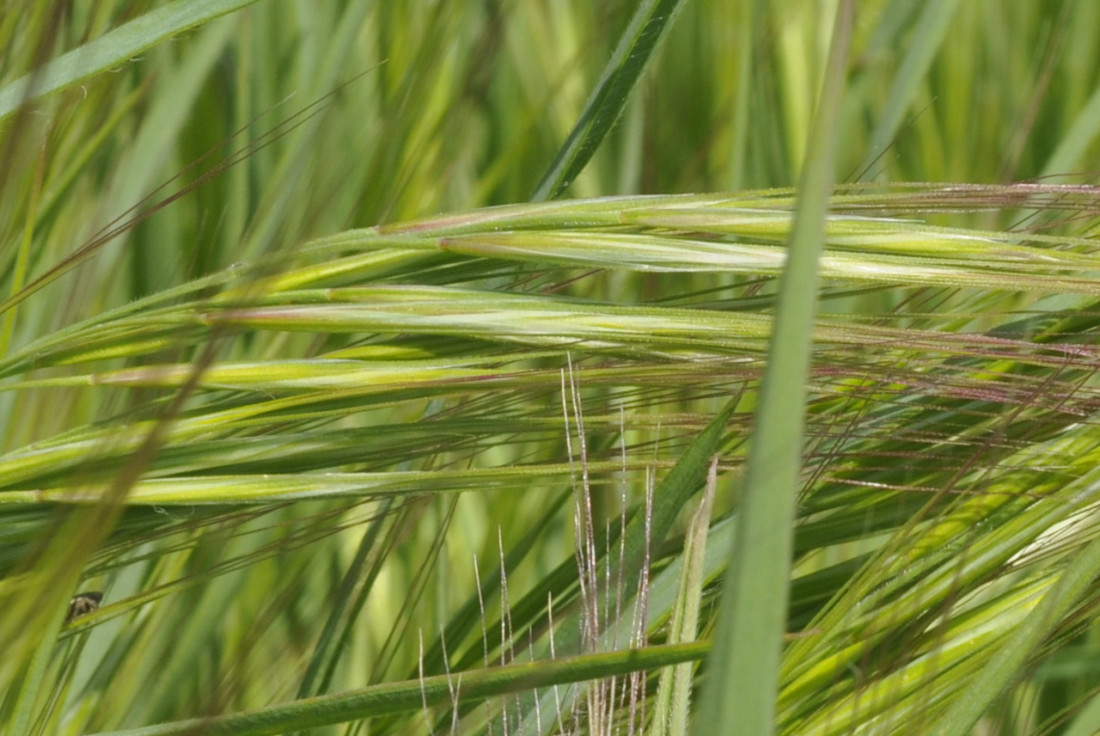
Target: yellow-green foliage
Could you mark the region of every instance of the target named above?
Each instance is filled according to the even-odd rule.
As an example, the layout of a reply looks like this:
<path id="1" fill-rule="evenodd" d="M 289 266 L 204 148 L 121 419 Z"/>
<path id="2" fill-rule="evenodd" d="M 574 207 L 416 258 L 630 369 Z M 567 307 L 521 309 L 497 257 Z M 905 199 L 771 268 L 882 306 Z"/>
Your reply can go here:
<path id="1" fill-rule="evenodd" d="M 1098 462 L 1096 190 L 1096 2 L 695 0 L 495 2 L 224 0 L 53 2 L 0 9 L 0 734 L 433 733 L 739 733 L 687 685 L 751 683 L 769 696 L 768 729 L 780 734 L 1094 732 L 1095 716 Z M 722 618 L 757 605 L 770 616 L 761 640 L 712 647 Z M 775 535 L 775 573 L 725 575 L 734 551 Z M 854 8 L 849 50 L 831 87 L 823 84 L 836 21 Z M 771 343 L 779 309 L 799 297 L 806 325 Z M 786 493 L 776 515 L 740 513 L 771 493 L 772 481 Z M 801 236 L 810 267 L 780 284 Z M 73 595 L 102 591 L 101 606 L 69 611 Z M 760 385 L 786 372 L 777 411 Z M 714 457 L 713 501 L 695 513 Z M 832 192 L 827 216 L 814 211 L 812 193 Z"/>

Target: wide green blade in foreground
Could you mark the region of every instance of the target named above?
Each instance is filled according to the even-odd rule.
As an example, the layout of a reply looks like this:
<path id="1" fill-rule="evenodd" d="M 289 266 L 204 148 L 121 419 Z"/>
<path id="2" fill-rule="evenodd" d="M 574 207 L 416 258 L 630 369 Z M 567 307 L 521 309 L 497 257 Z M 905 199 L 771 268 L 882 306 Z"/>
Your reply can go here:
<path id="1" fill-rule="evenodd" d="M 710 734 L 717 723 L 738 733 L 761 735 L 774 733 L 777 682 L 787 607 L 795 505 L 802 460 L 804 406 L 817 295 L 818 260 L 823 248 L 827 202 L 830 196 L 836 133 L 845 80 L 854 4 L 848 0 L 838 7 L 832 46 L 799 189 L 798 203 L 781 287 L 746 472 L 735 545 L 722 597 L 714 652 L 708 662 L 708 673 L 693 733 Z"/>

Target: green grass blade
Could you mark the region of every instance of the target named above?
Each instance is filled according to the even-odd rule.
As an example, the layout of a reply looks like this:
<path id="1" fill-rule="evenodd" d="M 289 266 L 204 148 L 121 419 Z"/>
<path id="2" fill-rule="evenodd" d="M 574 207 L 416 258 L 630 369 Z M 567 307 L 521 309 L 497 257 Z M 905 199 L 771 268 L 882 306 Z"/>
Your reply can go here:
<path id="1" fill-rule="evenodd" d="M 629 599 L 636 591 L 640 573 L 645 562 L 647 546 L 657 546 L 665 539 L 684 506 L 705 481 L 708 466 L 720 447 L 731 415 L 736 407 L 736 400 L 729 402 L 684 451 L 673 468 L 660 482 L 653 494 L 653 504 L 648 521 L 645 513 L 637 512 L 626 526 L 622 557 L 616 576 L 623 580 L 622 599 Z M 577 652 L 580 648 L 581 614 L 574 613 L 558 626 L 556 640 L 557 652 Z M 602 634 L 601 646 L 616 640 L 617 632 L 613 627 Z M 547 733 L 552 724 L 544 719 L 542 733 Z M 549 707 L 552 699 L 546 696 L 544 705 Z M 627 614 L 625 619 L 630 620 L 632 614 Z M 629 639 L 625 633 L 622 640 Z"/>
<path id="2" fill-rule="evenodd" d="M 669 643 L 676 644 L 696 641 L 705 570 L 706 547 L 717 481 L 717 458 L 711 465 L 704 494 L 691 520 L 684 546 L 683 560 L 675 606 L 673 610 L 669 634 Z M 663 670 L 659 681 L 652 736 L 681 735 L 687 733 L 690 725 L 690 696 L 692 685 L 693 668 L 690 663 Z"/>
<path id="3" fill-rule="evenodd" d="M 1098 133 L 1098 120 L 1100 120 L 1100 87 L 1089 98 L 1087 103 L 1077 116 L 1042 169 L 1042 176 L 1047 177 L 1066 173 L 1087 165 L 1089 151 Z"/>
<path id="4" fill-rule="evenodd" d="M 149 12 L 66 54 L 53 61 L 40 71 L 14 81 L 0 89 L 0 120 L 26 102 L 53 93 L 115 67 L 160 42 L 216 18 L 251 4 L 257 0 L 182 0 Z"/>
<path id="5" fill-rule="evenodd" d="M 1063 736 L 1093 736 L 1100 731 L 1100 694 L 1092 697 L 1073 719 Z"/>
<path id="6" fill-rule="evenodd" d="M 682 0 L 645 0 L 634 15 L 575 126 L 537 187 L 532 197 L 535 202 L 558 198 L 583 169 L 620 116 L 635 85 L 654 55 L 660 41 L 670 27 L 678 9 L 683 5 Z"/>
<path id="7" fill-rule="evenodd" d="M 970 680 L 963 691 L 930 732 L 936 736 L 966 736 L 994 701 L 1020 676 L 1021 670 L 1051 632 L 1063 623 L 1063 617 L 1082 596 L 1100 573 L 1100 538 L 1090 543 L 1065 570 L 1052 588 L 994 656 L 992 660 Z"/>
<path id="8" fill-rule="evenodd" d="M 919 19 L 904 60 L 894 79 L 881 116 L 874 130 L 870 154 L 872 158 L 880 156 L 893 141 L 911 108 L 912 102 L 917 96 L 919 86 L 926 76 L 927 72 L 951 25 L 959 0 L 936 0 L 925 5 Z"/>
<path id="9" fill-rule="evenodd" d="M 329 605 L 329 614 L 323 630 L 318 638 L 298 691 L 298 698 L 306 698 L 326 691 L 331 679 L 331 673 L 341 653 L 338 643 L 343 643 L 349 628 L 360 612 L 361 608 L 360 601 L 352 596 L 356 593 L 357 584 L 368 576 L 368 557 L 375 549 L 382 532 L 382 519 L 392 507 L 393 499 L 387 499 L 383 504 L 378 518 L 371 522 L 361 538 L 355 557 L 345 573 L 340 587 Z M 350 614 L 345 615 L 350 608 Z"/>
<path id="10" fill-rule="evenodd" d="M 44 699 L 42 691 L 46 680 L 45 674 L 53 647 L 51 637 L 41 642 L 35 651 L 25 675 L 13 693 L 9 693 L 9 698 L 14 696 L 13 712 L 9 724 L 9 729 L 3 732 L 19 736 L 23 736 L 32 733 L 31 725 L 35 707 L 39 700 Z M 52 632 L 56 630 L 58 616 L 55 616 L 53 626 L 48 630 Z"/>
<path id="11" fill-rule="evenodd" d="M 782 279 L 776 317 L 749 456 L 734 552 L 722 597 L 716 643 L 693 732 L 703 735 L 716 724 L 736 724 L 741 733 L 760 735 L 774 733 L 776 688 L 786 617 L 795 504 L 801 468 L 804 409 L 818 278 L 818 259 L 823 246 L 824 223 L 831 186 L 836 133 L 844 87 L 854 5 L 844 1 L 837 10 L 832 47 L 807 152 L 787 262 Z"/>
<path id="12" fill-rule="evenodd" d="M 699 660 L 706 655 L 710 644 L 700 643 L 657 646 L 649 648 L 563 658 L 557 660 L 508 665 L 365 688 L 357 691 L 313 698 L 240 714 L 168 723 L 146 728 L 112 732 L 110 736 L 180 736 L 197 732 L 209 735 L 261 736 L 348 722 L 368 717 L 417 710 L 421 708 L 477 700 L 498 695 L 561 684 L 572 683 Z"/>

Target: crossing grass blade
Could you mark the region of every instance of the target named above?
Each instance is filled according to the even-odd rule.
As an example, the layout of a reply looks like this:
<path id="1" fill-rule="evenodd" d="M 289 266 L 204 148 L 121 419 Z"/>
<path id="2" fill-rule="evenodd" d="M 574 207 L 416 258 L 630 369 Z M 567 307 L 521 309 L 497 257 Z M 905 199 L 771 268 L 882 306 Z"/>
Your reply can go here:
<path id="1" fill-rule="evenodd" d="M 634 88 L 655 55 L 659 44 L 670 28 L 684 0 L 643 0 L 635 12 L 571 132 L 540 181 L 531 199 L 536 202 L 559 198 L 587 164 L 604 139 L 620 118 Z"/>
<path id="2" fill-rule="evenodd" d="M 235 734 L 241 736 L 264 736 L 299 729 L 346 723 L 367 717 L 420 709 L 425 704 L 448 704 L 455 700 L 479 700 L 496 695 L 650 669 L 701 659 L 709 649 L 708 643 L 699 642 L 601 654 L 583 655 L 559 659 L 553 662 L 508 665 L 465 672 L 459 684 L 457 676 L 445 675 L 363 689 L 359 691 L 321 697 L 249 713 L 163 724 L 158 726 L 105 733 L 100 736 L 182 736 L 200 728 L 207 734 Z"/>

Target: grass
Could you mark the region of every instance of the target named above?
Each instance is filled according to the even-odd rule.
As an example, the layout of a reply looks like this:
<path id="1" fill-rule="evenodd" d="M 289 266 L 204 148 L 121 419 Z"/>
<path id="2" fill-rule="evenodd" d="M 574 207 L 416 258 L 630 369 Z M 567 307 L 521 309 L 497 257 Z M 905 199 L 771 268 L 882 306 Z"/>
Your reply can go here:
<path id="1" fill-rule="evenodd" d="M 1088 169 L 1096 147 L 1094 9 L 1090 3 L 854 3 L 849 54 L 827 65 L 839 8 L 775 2 L 479 4 L 182 2 L 39 3 L 0 17 L 0 342 L 0 733 L 708 733 L 720 705 L 763 706 L 730 727 L 748 733 L 1084 734 L 1096 730 L 1097 484 L 1097 200 Z M 66 622 L 69 600 L 80 591 L 104 591 L 100 609 Z M 793 296 L 803 324 L 784 338 Z M 759 633 L 729 635 L 759 611 Z"/>

